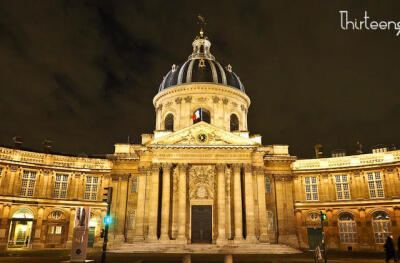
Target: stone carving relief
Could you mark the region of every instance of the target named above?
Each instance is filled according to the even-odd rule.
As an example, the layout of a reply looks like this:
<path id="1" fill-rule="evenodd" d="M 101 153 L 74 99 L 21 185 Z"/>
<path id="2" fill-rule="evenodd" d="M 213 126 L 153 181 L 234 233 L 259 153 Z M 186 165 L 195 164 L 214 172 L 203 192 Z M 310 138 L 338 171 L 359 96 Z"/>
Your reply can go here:
<path id="1" fill-rule="evenodd" d="M 223 98 L 222 100 L 225 105 L 227 105 L 229 101 L 227 98 Z"/>
<path id="2" fill-rule="evenodd" d="M 190 103 L 192 101 L 192 97 L 190 96 L 186 96 L 184 99 L 186 103 Z"/>
<path id="3" fill-rule="evenodd" d="M 215 174 L 215 170 L 214 166 L 208 165 L 201 165 L 197 166 L 192 166 L 189 171 L 189 195 L 190 199 L 214 199 L 214 191 L 215 185 L 214 180 Z"/>
<path id="4" fill-rule="evenodd" d="M 203 97 L 201 97 L 196 100 L 199 102 L 206 102 L 207 100 L 207 98 Z"/>
<path id="5" fill-rule="evenodd" d="M 175 103 L 177 104 L 181 104 L 182 100 L 182 99 L 183 98 L 179 97 L 175 99 Z"/>
<path id="6" fill-rule="evenodd" d="M 213 96 L 212 99 L 214 103 L 218 103 L 220 99 L 219 97 L 215 96 Z"/>
<path id="7" fill-rule="evenodd" d="M 168 107 L 172 105 L 173 104 L 170 100 L 169 102 L 167 102 L 165 106 Z"/>

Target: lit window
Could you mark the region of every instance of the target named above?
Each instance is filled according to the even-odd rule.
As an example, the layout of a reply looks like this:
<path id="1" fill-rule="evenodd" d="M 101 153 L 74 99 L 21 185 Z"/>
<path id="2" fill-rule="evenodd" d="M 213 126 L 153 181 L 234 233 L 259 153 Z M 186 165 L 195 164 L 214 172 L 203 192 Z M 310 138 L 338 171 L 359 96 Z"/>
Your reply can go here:
<path id="1" fill-rule="evenodd" d="M 137 177 L 134 177 L 132 180 L 132 193 L 137 193 L 138 184 L 138 180 Z"/>
<path id="2" fill-rule="evenodd" d="M 346 175 L 336 175 L 335 178 L 336 187 L 337 199 L 340 200 L 349 200 L 350 198 L 350 192 L 348 180 L 348 176 Z"/>
<path id="3" fill-rule="evenodd" d="M 318 192 L 317 181 L 317 177 L 305 177 L 305 186 L 306 200 L 309 201 L 318 201 Z"/>
<path id="4" fill-rule="evenodd" d="M 392 235 L 392 232 L 390 220 L 389 216 L 384 212 L 375 212 L 373 215 L 373 227 L 375 239 L 376 244 L 377 243 L 385 243 L 386 238 L 391 235 Z"/>
<path id="5" fill-rule="evenodd" d="M 338 226 L 339 230 L 340 240 L 343 243 L 358 243 L 357 238 L 356 225 L 354 219 L 352 215 L 348 213 L 345 213 L 341 215 L 340 214 Z"/>
<path id="6" fill-rule="evenodd" d="M 368 178 L 368 182 L 370 197 L 373 198 L 384 198 L 384 193 L 381 175 L 380 176 L 380 172 L 371 172 L 367 174 Z"/>
<path id="7" fill-rule="evenodd" d="M 269 178 L 269 177 L 266 176 L 265 179 L 265 192 L 268 194 L 272 193 L 271 192 L 271 182 Z"/>
<path id="8" fill-rule="evenodd" d="M 20 191 L 21 196 L 23 196 L 32 197 L 34 193 L 36 178 L 36 171 L 23 171 L 23 175 L 21 185 L 21 193 Z"/>
<path id="9" fill-rule="evenodd" d="M 84 199 L 89 200 L 97 200 L 98 183 L 99 179 L 98 181 L 99 178 L 94 176 L 87 176 L 86 178 L 86 182 Z"/>
<path id="10" fill-rule="evenodd" d="M 68 180 L 68 175 L 64 174 L 56 174 L 55 178 L 54 189 L 54 198 L 66 198 L 67 194 Z"/>

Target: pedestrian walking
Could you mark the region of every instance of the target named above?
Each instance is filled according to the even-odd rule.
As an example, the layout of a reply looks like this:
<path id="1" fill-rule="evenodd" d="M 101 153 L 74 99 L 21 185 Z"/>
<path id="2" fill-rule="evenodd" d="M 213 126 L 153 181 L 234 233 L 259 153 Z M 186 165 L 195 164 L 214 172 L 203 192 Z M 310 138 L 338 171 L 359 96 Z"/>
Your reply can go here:
<path id="1" fill-rule="evenodd" d="M 395 252 L 394 243 L 392 237 L 393 236 L 388 236 L 384 245 L 385 253 L 385 262 L 389 262 L 391 258 L 394 262 L 396 262 Z"/>

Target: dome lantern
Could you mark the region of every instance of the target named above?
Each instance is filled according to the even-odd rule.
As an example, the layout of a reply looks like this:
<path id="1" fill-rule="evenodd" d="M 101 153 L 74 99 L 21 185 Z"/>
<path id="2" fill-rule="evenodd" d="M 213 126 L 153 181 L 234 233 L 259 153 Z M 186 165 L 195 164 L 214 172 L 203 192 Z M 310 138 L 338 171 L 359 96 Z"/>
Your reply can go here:
<path id="1" fill-rule="evenodd" d="M 215 58 L 210 52 L 211 42 L 204 35 L 203 29 L 201 29 L 200 32 L 200 36 L 196 37 L 192 44 L 193 48 L 192 54 L 188 57 L 189 61 L 191 59 L 208 59 L 215 60 Z"/>

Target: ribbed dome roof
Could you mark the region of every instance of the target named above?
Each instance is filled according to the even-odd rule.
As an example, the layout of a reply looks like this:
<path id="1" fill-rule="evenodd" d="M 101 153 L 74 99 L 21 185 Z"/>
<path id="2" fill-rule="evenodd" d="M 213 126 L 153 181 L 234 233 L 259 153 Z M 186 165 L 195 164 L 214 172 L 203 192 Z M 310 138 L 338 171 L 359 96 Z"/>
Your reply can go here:
<path id="1" fill-rule="evenodd" d="M 200 37 L 197 37 L 193 42 L 193 52 L 189 57 L 187 61 L 179 65 L 172 65 L 172 69 L 167 74 L 160 85 L 159 92 L 160 92 L 173 86 L 191 83 L 201 82 L 222 84 L 239 90 L 245 92 L 244 86 L 241 82 L 239 77 L 232 71 L 232 67 L 229 65 L 224 68 L 220 63 L 216 61 L 214 57 L 210 52 L 210 48 L 211 44 L 207 37 L 203 37 L 203 31 L 200 31 Z"/>

